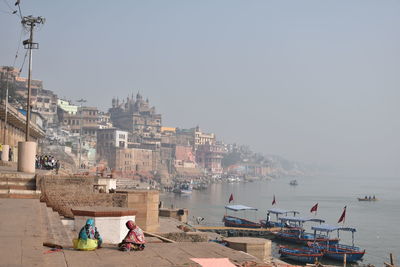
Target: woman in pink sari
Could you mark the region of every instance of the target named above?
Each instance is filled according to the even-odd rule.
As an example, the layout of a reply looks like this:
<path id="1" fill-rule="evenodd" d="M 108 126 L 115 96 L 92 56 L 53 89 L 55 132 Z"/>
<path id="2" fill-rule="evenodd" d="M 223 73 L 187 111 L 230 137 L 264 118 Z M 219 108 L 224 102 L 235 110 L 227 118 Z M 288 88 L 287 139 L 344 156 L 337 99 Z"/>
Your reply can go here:
<path id="1" fill-rule="evenodd" d="M 142 250 L 145 248 L 145 239 L 143 231 L 131 220 L 129 220 L 126 224 L 126 225 L 129 230 L 129 231 L 126 236 L 122 241 L 122 242 L 118 244 L 119 248 L 123 251 Z"/>

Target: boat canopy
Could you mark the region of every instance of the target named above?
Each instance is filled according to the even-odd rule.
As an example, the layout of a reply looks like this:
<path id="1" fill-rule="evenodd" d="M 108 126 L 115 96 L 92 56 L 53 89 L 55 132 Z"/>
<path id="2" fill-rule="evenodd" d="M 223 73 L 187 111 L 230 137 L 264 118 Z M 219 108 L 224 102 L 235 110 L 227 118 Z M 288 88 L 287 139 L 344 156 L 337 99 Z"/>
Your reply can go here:
<path id="1" fill-rule="evenodd" d="M 352 232 L 352 233 L 356 232 L 356 229 L 351 227 L 334 226 L 330 225 L 319 225 L 317 226 L 312 226 L 311 229 L 313 230 L 327 232 L 332 232 L 337 230 L 348 231 Z"/>
<path id="2" fill-rule="evenodd" d="M 300 213 L 296 211 L 291 211 L 279 209 L 272 209 L 268 210 L 269 213 L 276 214 L 285 214 L 289 213 L 298 214 Z"/>
<path id="3" fill-rule="evenodd" d="M 290 222 L 298 222 L 303 223 L 309 221 L 317 222 L 322 223 L 323 223 L 326 221 L 321 219 L 315 218 L 304 218 L 298 217 L 288 216 L 286 217 L 282 217 L 278 219 L 282 221 L 283 222 L 287 221 Z"/>
<path id="4" fill-rule="evenodd" d="M 250 207 L 243 205 L 237 204 L 239 205 L 229 205 L 225 206 L 226 209 L 236 211 L 249 210 L 253 210 L 257 211 L 259 209 L 251 207 Z"/>

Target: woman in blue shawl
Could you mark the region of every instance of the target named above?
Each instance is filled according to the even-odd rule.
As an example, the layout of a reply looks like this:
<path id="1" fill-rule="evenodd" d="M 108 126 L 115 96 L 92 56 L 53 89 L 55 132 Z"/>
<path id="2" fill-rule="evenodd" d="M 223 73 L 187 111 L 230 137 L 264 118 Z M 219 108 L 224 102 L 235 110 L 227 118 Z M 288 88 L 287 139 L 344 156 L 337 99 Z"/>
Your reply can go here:
<path id="1" fill-rule="evenodd" d="M 94 225 L 94 220 L 90 218 L 86 222 L 85 226 L 81 229 L 79 233 L 79 237 L 76 242 L 76 245 L 74 241 L 74 246 L 76 249 L 85 250 L 92 250 L 98 248 L 100 248 L 102 243 L 102 239 L 97 229 Z"/>

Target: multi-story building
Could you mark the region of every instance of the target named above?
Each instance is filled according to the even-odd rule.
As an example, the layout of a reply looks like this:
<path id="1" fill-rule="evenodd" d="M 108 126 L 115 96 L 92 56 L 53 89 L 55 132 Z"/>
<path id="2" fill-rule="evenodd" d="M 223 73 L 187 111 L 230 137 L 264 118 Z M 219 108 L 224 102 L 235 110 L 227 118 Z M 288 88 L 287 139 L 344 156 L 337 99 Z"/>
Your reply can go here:
<path id="1" fill-rule="evenodd" d="M 128 132 L 120 130 L 113 128 L 106 129 L 97 129 L 96 156 L 96 161 L 106 161 L 110 167 L 115 168 L 116 164 L 116 160 L 115 151 L 117 147 L 123 149 L 128 148 Z"/>
<path id="2" fill-rule="evenodd" d="M 39 89 L 31 89 L 31 99 L 32 111 L 35 111 L 41 114 L 45 118 L 47 126 L 53 126 L 58 123 L 57 110 L 57 101 L 58 99 L 56 94 L 49 90 Z"/>
<path id="3" fill-rule="evenodd" d="M 57 122 L 57 95 L 52 92 L 54 91 L 43 89 L 43 82 L 40 80 L 31 80 L 31 103 L 32 111 L 40 113 L 44 120 L 44 127 L 49 126 L 55 125 Z M 0 67 L 0 80 L 7 80 L 14 85 L 12 87 L 10 83 L 10 87 L 14 88 L 16 94 L 24 98 L 27 98 L 28 79 L 23 77 L 19 77 L 19 72 L 16 68 L 10 67 Z"/>
<path id="4" fill-rule="evenodd" d="M 174 164 L 176 168 L 195 168 L 196 159 L 195 155 L 191 146 L 187 146 L 177 145 L 175 148 L 175 159 Z"/>
<path id="5" fill-rule="evenodd" d="M 199 126 L 196 126 L 198 127 L 187 129 L 176 129 L 176 144 L 179 145 L 191 145 L 193 148 L 195 152 L 200 145 L 209 144 L 215 144 L 216 142 L 216 137 L 214 133 L 205 133 L 200 130 Z"/>
<path id="6" fill-rule="evenodd" d="M 150 107 L 148 100 L 143 100 L 142 96 L 138 93 L 136 96 L 136 100 L 132 97 L 128 98 L 120 103 L 118 99 L 112 99 L 112 107 L 109 111 L 112 124 L 115 127 L 131 132 L 136 140 L 133 141 L 144 145 L 152 145 L 148 148 L 152 147 L 156 148 L 161 142 L 161 114 L 157 114 L 154 107 Z"/>
<path id="7" fill-rule="evenodd" d="M 205 143 L 207 144 L 199 145 L 196 151 L 196 161 L 197 165 L 201 168 L 204 168 L 208 173 L 213 174 L 222 174 L 223 171 L 221 163 L 225 150 L 223 145 L 215 143 L 216 144 Z"/>
<path id="8" fill-rule="evenodd" d="M 65 110 L 59 105 L 58 114 L 58 118 L 61 126 L 66 129 L 73 133 L 77 134 L 82 133 L 82 136 L 93 137 L 95 138 L 97 129 L 99 129 L 99 110 L 95 107 L 78 107 L 76 113 L 69 111 Z"/>

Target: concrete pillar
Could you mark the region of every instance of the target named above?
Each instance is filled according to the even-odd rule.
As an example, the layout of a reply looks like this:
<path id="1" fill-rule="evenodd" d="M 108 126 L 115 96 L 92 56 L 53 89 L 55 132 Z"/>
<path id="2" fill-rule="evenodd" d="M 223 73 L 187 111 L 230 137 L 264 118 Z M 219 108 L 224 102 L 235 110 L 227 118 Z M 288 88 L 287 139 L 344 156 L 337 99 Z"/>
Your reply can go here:
<path id="1" fill-rule="evenodd" d="M 31 173 L 35 173 L 35 160 L 37 143 L 35 142 L 27 141 L 29 142 L 18 142 L 18 171 L 23 172 Z"/>
<path id="2" fill-rule="evenodd" d="M 2 149 L 1 160 L 4 161 L 8 161 L 9 159 L 9 150 L 10 146 L 8 145 L 2 145 Z"/>

